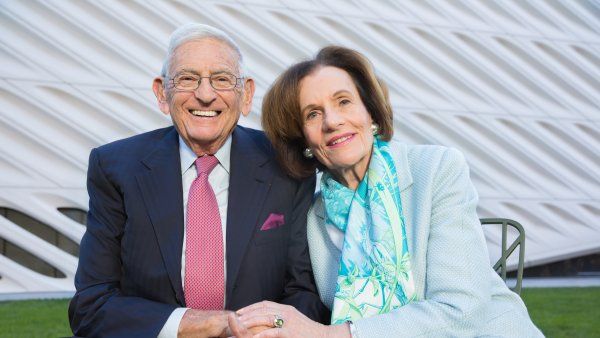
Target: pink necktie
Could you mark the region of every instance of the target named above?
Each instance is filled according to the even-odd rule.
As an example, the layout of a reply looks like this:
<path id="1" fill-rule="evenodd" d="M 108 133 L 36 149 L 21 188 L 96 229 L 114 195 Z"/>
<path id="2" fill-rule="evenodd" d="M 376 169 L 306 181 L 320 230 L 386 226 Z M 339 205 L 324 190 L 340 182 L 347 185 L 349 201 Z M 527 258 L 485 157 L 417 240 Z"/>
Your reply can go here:
<path id="1" fill-rule="evenodd" d="M 208 181 L 208 175 L 217 164 L 219 159 L 210 155 L 197 158 L 195 162 L 198 174 L 197 178 L 193 182 L 190 188 L 187 209 L 185 272 L 184 292 L 187 307 L 196 309 L 211 310 L 223 309 L 225 288 L 224 283 L 224 271 L 223 242 L 221 221 L 215 194 Z"/>

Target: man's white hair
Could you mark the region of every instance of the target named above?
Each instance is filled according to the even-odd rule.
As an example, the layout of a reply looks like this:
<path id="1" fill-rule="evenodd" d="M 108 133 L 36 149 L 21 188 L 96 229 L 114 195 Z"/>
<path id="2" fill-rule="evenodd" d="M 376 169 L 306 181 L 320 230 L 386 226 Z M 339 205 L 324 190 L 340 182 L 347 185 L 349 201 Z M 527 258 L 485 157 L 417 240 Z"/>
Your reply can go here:
<path id="1" fill-rule="evenodd" d="M 189 41 L 198 40 L 209 38 L 215 39 L 229 45 L 236 54 L 238 58 L 238 65 L 239 77 L 244 77 L 243 64 L 243 58 L 240 49 L 233 39 L 225 32 L 217 28 L 208 25 L 195 23 L 189 23 L 178 28 L 171 34 L 168 47 L 167 55 L 163 63 L 161 74 L 162 77 L 166 78 L 168 74 L 171 59 L 176 49 L 180 46 Z"/>

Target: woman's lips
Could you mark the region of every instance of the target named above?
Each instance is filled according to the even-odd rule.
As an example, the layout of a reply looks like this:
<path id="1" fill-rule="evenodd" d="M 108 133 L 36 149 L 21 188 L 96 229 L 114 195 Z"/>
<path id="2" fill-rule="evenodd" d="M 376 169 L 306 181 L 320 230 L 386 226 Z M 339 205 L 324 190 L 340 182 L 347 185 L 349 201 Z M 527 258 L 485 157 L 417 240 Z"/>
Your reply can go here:
<path id="1" fill-rule="evenodd" d="M 327 146 L 331 148 L 341 147 L 342 146 L 348 143 L 354 138 L 356 134 L 350 133 L 346 133 L 348 134 L 343 134 L 332 138 L 327 142 Z"/>

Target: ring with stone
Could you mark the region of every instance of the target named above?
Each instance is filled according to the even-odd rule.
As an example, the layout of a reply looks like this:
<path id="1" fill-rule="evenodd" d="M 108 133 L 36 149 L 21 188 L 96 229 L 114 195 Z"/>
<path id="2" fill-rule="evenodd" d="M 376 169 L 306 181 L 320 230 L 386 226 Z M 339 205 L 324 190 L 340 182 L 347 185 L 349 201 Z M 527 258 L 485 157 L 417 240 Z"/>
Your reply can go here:
<path id="1" fill-rule="evenodd" d="M 282 317 L 278 315 L 274 315 L 274 316 L 273 326 L 276 328 L 282 328 L 284 324 L 284 321 Z"/>

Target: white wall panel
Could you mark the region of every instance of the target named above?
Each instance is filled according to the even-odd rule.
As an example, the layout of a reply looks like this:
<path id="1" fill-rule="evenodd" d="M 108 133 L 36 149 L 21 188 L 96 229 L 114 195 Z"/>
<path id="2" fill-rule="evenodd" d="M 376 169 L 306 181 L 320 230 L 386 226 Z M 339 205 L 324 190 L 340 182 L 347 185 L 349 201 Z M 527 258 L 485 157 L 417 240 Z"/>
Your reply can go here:
<path id="1" fill-rule="evenodd" d="M 241 0 L 237 1 L 3 0 L 0 5 L 0 206 L 26 214 L 78 242 L 85 228 L 56 210 L 65 207 L 87 209 L 85 178 L 89 151 L 94 147 L 127 136 L 168 125 L 171 121 L 157 110 L 150 84 L 160 70 L 169 34 L 181 23 L 195 21 L 218 26 L 236 38 L 244 54 L 247 74 L 255 78 L 258 86 L 252 113 L 240 123 L 259 128 L 261 99 L 275 77 L 291 64 L 311 56 L 322 46 L 338 43 L 361 51 L 371 59 L 380 77 L 388 83 L 395 114 L 396 138 L 409 143 L 441 144 L 456 147 L 466 154 L 480 197 L 480 217 L 510 217 L 524 224 L 527 232 L 526 264 L 530 266 L 600 251 L 600 6 L 597 1 L 540 0 L 534 1 L 440 0 L 370 1 L 348 0 L 277 1 Z M 0 237 L 43 259 L 67 278 L 47 277 L 0 255 L 0 292 L 71 290 L 77 258 L 52 245 L 0 215 Z M 485 229 L 491 257 L 496 257 L 500 237 L 491 229 Z"/>

